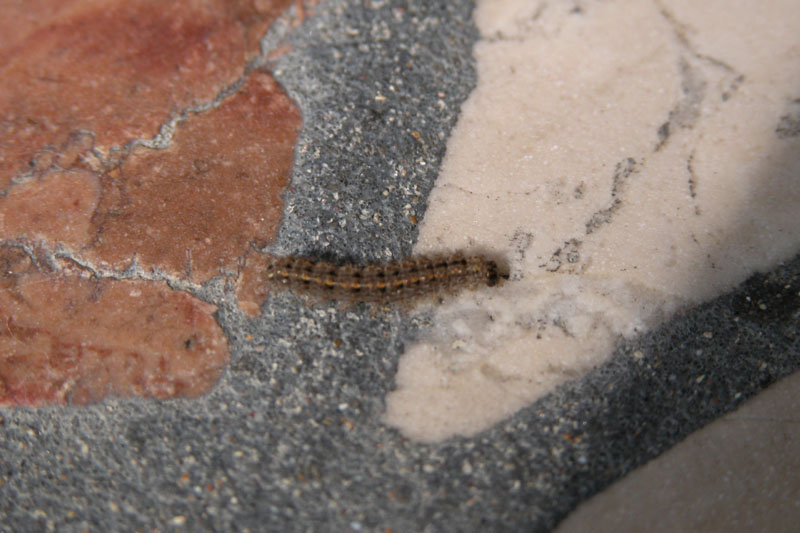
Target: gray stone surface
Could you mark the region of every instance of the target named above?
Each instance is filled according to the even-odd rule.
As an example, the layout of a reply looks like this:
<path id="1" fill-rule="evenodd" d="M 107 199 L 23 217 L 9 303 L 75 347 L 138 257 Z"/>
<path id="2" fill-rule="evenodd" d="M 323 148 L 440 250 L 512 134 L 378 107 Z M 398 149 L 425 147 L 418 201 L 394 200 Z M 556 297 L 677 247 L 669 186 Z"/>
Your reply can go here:
<path id="1" fill-rule="evenodd" d="M 645 524 L 649 533 L 698 532 L 796 532 L 800 516 L 800 456 L 796 452 L 800 447 L 800 373 L 795 373 L 773 385 L 737 409 L 691 435 L 685 440 L 582 504 L 558 526 L 557 533 L 611 532 L 618 533 L 639 533 Z"/>
<path id="2" fill-rule="evenodd" d="M 236 311 L 229 288 L 213 283 L 200 295 L 220 306 L 217 318 L 229 336 L 234 358 L 216 390 L 196 401 L 115 400 L 87 408 L 13 409 L 0 413 L 0 531 L 110 531 L 114 530 L 261 531 L 529 531 L 550 529 L 578 503 L 799 366 L 800 258 L 768 276 L 757 276 L 734 293 L 681 315 L 643 338 L 621 344 L 612 361 L 476 437 L 429 445 L 415 444 L 380 422 L 402 348 L 426 322 L 397 308 L 309 306 L 288 292 L 270 297 L 260 318 L 250 319 Z M 292 186 L 286 193 L 287 214 L 272 254 L 297 253 L 339 260 L 391 259 L 408 254 L 417 234 L 411 215 L 420 219 L 460 105 L 475 83 L 470 49 L 478 35 L 471 22 L 471 2 L 414 2 L 327 0 L 315 9 L 316 16 L 290 38 L 294 50 L 272 65 L 279 79 L 300 105 L 305 119 Z"/>

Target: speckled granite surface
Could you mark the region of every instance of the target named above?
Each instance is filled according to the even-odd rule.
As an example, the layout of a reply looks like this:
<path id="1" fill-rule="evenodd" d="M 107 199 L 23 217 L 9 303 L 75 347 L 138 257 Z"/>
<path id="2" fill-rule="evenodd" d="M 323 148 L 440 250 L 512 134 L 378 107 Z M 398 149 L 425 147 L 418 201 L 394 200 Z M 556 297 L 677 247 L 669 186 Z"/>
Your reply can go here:
<path id="1" fill-rule="evenodd" d="M 799 309 L 800 259 L 796 260 L 768 276 L 758 276 L 733 293 L 678 317 L 643 338 L 622 345 L 611 362 L 476 437 L 429 445 L 415 444 L 381 424 L 384 396 L 392 389 L 397 360 L 406 342 L 427 325 L 424 316 L 409 317 L 400 309 L 309 307 L 289 293 L 270 297 L 258 319 L 247 318 L 236 308 L 230 288 L 211 283 L 198 295 L 219 305 L 218 319 L 230 339 L 234 359 L 217 388 L 203 399 L 188 401 L 111 401 L 88 408 L 19 409 L 2 412 L 0 445 L 0 528 L 11 531 L 154 530 L 220 531 L 224 530 L 525 531 L 550 529 L 578 503 L 800 365 Z M 276 60 L 275 75 L 301 107 L 305 122 L 298 147 L 293 183 L 286 196 L 287 212 L 273 253 L 308 253 L 336 259 L 383 259 L 408 254 L 415 237 L 413 217 L 420 218 L 459 107 L 474 82 L 469 50 L 476 37 L 468 2 L 370 2 L 328 0 L 302 30 L 292 35 L 294 50 Z"/>

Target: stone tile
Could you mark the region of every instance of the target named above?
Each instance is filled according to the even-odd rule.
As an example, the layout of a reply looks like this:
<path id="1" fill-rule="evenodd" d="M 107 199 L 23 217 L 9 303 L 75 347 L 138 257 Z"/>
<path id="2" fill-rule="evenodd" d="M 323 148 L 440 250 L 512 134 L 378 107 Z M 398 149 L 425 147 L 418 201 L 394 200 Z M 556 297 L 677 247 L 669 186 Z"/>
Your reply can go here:
<path id="1" fill-rule="evenodd" d="M 126 268 L 134 257 L 145 273 L 156 267 L 172 279 L 183 278 L 195 286 L 218 274 L 240 275 L 248 252 L 273 240 L 282 212 L 281 192 L 287 184 L 301 118 L 295 106 L 268 72 L 251 72 L 240 89 L 203 112 L 190 112 L 167 133 L 163 150 L 124 147 L 134 140 L 152 138 L 167 120 L 193 105 L 212 102 L 243 73 L 248 59 L 258 53 L 258 39 L 292 0 L 189 2 L 169 5 L 149 0 L 127 2 L 94 1 L 10 3 L 0 26 L 0 184 L 0 242 L 4 268 L 0 274 L 0 319 L 7 325 L 0 339 L 0 404 L 88 403 L 109 395 L 194 396 L 210 389 L 230 355 L 223 334 L 211 314 L 216 307 L 151 280 L 86 279 L 90 274 L 106 277 Z M 255 314 L 266 291 L 253 272 L 245 307 Z"/>
<path id="2" fill-rule="evenodd" d="M 76 132 L 92 132 L 97 152 L 112 162 L 117 158 L 109 156 L 109 150 L 135 139 L 152 137 L 168 116 L 194 103 L 211 100 L 224 87 L 241 75 L 246 58 L 257 52 L 257 39 L 291 0 L 269 2 L 227 1 L 166 3 L 150 0 L 119 1 L 66 2 L 58 8 L 51 3 L 12 3 L 4 14 L 5 26 L 18 19 L 21 25 L 13 31 L 0 33 L 0 85 L 0 188 L 7 187 L 12 177 L 26 169 L 40 151 L 55 152 Z M 36 7 L 43 11 L 41 18 L 35 12 Z"/>
<path id="3" fill-rule="evenodd" d="M 91 242 L 90 229 L 90 221 L 100 195 L 100 183 L 95 173 L 86 170 L 64 171 L 52 170 L 44 173 L 37 179 L 22 186 L 13 187 L 5 198 L 0 199 L 0 239 L 11 239 L 24 238 L 30 240 L 56 242 L 75 248 L 80 248 Z"/>
<path id="4" fill-rule="evenodd" d="M 397 370 L 398 389 L 387 397 L 387 421 L 420 441 L 474 435 L 608 360 L 621 339 L 638 336 L 684 308 L 707 301 L 745 281 L 755 271 L 767 271 L 800 251 L 800 190 L 798 186 L 800 140 L 794 132 L 800 76 L 796 67 L 798 3 L 787 0 L 774 4 L 740 3 L 733 9 L 725 2 L 694 3 L 672 0 L 657 4 L 610 2 L 581 5 L 510 0 L 478 0 L 474 18 L 483 38 L 475 46 L 479 83 L 465 103 L 419 230 L 416 254 L 458 249 L 507 258 L 512 272 L 510 284 L 438 307 L 434 320 L 440 335 L 410 345 Z"/>
<path id="5" fill-rule="evenodd" d="M 800 512 L 800 460 L 796 452 L 800 442 L 800 427 L 796 414 L 800 406 L 800 372 L 777 383 L 735 411 L 693 434 L 663 455 L 631 473 L 609 488 L 578 507 L 558 528 L 559 533 L 589 531 L 640 532 L 644 523 L 651 532 L 693 531 L 795 531 Z"/>
<path id="6" fill-rule="evenodd" d="M 270 258 L 268 256 L 250 251 L 243 256 L 242 263 L 243 267 L 240 273 L 236 289 L 237 300 L 240 308 L 247 314 L 252 316 L 257 315 L 260 311 L 261 305 L 267 296 L 268 288 L 263 274 L 266 270 Z"/>
<path id="7" fill-rule="evenodd" d="M 2 247 L 0 254 L 3 274 L 0 280 L 0 405 L 84 404 L 101 400 L 107 395 L 156 397 L 193 396 L 204 393 L 216 382 L 229 358 L 229 352 L 224 334 L 211 315 L 216 308 L 186 294 L 172 291 L 163 283 L 140 281 L 101 280 L 66 274 L 57 274 L 34 262 L 17 247 Z"/>
<path id="8" fill-rule="evenodd" d="M 212 111 L 192 118 L 178 126 L 171 148 L 161 151 L 137 149 L 123 166 L 102 177 L 103 191 L 97 210 L 92 219 L 92 232 L 96 241 L 84 252 L 91 260 L 110 264 L 113 268 L 124 268 L 135 254 L 139 264 L 146 268 L 156 267 L 202 283 L 222 270 L 236 273 L 239 259 L 251 245 L 263 246 L 274 237 L 282 214 L 281 193 L 288 183 L 295 140 L 301 123 L 297 109 L 268 73 L 252 74 L 241 90 Z"/>

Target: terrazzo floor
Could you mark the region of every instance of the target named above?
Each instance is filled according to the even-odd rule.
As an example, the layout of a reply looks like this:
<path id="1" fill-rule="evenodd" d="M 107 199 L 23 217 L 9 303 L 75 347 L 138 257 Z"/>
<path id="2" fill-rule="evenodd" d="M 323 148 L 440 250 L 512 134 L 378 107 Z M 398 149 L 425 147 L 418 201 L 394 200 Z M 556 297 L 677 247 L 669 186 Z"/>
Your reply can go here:
<path id="1" fill-rule="evenodd" d="M 642 531 L 790 531 L 800 516 L 800 466 L 797 462 L 800 349 L 800 130 L 795 3 L 720 5 L 682 2 L 356 1 L 352 0 L 161 3 L 149 0 L 0 1 L 0 318 L 0 531 Z M 422 302 L 344 305 L 271 289 L 263 274 L 271 258 L 292 255 L 361 264 L 456 249 L 488 255 L 511 272 L 504 285 Z"/>

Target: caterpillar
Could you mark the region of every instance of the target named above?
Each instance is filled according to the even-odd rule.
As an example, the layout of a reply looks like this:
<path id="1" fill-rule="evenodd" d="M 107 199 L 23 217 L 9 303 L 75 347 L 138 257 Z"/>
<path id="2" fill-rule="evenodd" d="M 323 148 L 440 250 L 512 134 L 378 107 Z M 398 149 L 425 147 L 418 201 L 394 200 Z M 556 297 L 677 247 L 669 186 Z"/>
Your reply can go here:
<path id="1" fill-rule="evenodd" d="M 388 263 L 363 265 L 348 264 L 338 265 L 334 263 L 293 256 L 273 259 L 267 266 L 266 278 L 279 288 L 288 288 L 301 295 L 352 302 L 375 302 L 408 301 L 463 289 L 474 289 L 482 285 L 495 286 L 508 279 L 508 275 L 499 268 L 496 262 L 481 256 L 467 256 L 461 253 L 443 256 L 416 256 Z"/>

